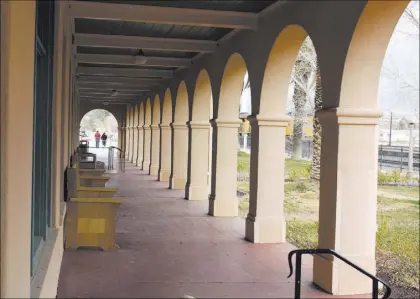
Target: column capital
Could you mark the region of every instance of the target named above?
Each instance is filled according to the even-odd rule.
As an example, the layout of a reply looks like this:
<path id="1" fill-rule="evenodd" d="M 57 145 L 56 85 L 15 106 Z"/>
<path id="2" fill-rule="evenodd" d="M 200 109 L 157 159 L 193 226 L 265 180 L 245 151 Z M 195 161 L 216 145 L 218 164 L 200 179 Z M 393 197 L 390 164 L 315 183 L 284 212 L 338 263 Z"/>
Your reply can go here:
<path id="1" fill-rule="evenodd" d="M 377 109 L 369 109 L 347 108 L 343 107 L 337 109 L 338 124 L 343 125 L 377 125 L 379 122 L 380 117 L 381 119 L 382 113 Z"/>
<path id="2" fill-rule="evenodd" d="M 316 112 L 315 114 L 319 119 L 321 123 L 329 122 L 334 121 L 341 125 L 377 125 L 382 115 L 381 111 L 377 109 L 364 109 L 352 108 L 340 107 L 342 108 L 324 109 Z"/>
<path id="3" fill-rule="evenodd" d="M 188 123 L 187 121 L 187 126 L 192 129 L 206 129 L 210 128 L 210 122 L 208 121 L 189 121 Z"/>
<path id="4" fill-rule="evenodd" d="M 287 115 L 269 116 L 251 115 L 246 118 L 250 121 L 251 125 L 251 126 L 266 127 L 286 127 L 291 123 L 292 123 L 293 119 L 291 116 Z"/>
<path id="5" fill-rule="evenodd" d="M 158 130 L 159 128 L 159 124 L 153 124 L 150 126 L 152 130 Z"/>
<path id="6" fill-rule="evenodd" d="M 176 123 L 174 122 L 169 125 L 174 129 L 186 129 L 188 128 L 186 123 Z"/>
<path id="7" fill-rule="evenodd" d="M 158 125 L 162 130 L 166 130 L 171 128 L 170 124 L 160 124 Z"/>
<path id="8" fill-rule="evenodd" d="M 151 128 L 151 124 L 146 124 L 148 125 L 144 125 L 142 126 L 144 130 L 150 130 Z"/>
<path id="9" fill-rule="evenodd" d="M 217 127 L 234 128 L 239 128 L 242 122 L 242 121 L 238 119 L 236 120 L 225 120 L 217 119 L 213 119 L 209 121 L 213 127 Z"/>

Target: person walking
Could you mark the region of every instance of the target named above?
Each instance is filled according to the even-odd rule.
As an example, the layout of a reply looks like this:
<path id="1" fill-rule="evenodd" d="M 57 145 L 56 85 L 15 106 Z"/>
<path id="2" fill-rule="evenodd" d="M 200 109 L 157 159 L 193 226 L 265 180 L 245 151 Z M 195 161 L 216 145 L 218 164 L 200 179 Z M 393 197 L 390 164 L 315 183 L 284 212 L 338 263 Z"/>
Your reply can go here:
<path id="1" fill-rule="evenodd" d="M 108 137 L 105 132 L 104 132 L 101 137 L 102 143 L 104 148 L 106 146 L 106 142 Z"/>
<path id="2" fill-rule="evenodd" d="M 100 138 L 101 140 L 101 135 L 98 130 L 95 135 L 96 148 L 99 148 Z"/>

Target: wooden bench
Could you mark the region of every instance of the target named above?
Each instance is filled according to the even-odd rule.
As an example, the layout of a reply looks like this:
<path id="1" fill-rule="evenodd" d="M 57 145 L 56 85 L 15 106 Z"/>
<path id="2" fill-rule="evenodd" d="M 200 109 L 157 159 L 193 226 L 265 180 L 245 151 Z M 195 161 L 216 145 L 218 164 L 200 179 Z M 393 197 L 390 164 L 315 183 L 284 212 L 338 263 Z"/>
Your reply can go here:
<path id="1" fill-rule="evenodd" d="M 117 188 L 97 187 L 89 187 L 81 186 L 81 177 L 79 173 L 78 163 L 77 162 L 73 164 L 73 167 L 68 168 L 67 178 L 68 180 L 68 198 L 112 198 L 118 190 Z"/>
<path id="2" fill-rule="evenodd" d="M 114 250 L 119 248 L 115 243 L 116 212 L 122 201 L 110 198 L 70 198 L 67 204 L 67 211 L 65 225 L 65 249 L 92 248 L 96 248 L 104 250 Z"/>

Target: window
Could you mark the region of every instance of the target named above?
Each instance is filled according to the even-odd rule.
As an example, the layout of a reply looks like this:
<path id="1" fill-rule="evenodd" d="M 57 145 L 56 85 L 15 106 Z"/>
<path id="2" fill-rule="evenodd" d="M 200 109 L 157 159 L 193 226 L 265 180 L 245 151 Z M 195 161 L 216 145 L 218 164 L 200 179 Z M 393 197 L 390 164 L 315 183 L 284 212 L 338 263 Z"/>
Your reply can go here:
<path id="1" fill-rule="evenodd" d="M 35 270 L 38 258 L 48 234 L 50 226 L 51 204 L 51 157 L 52 135 L 52 84 L 53 80 L 52 69 L 54 30 L 54 2 L 46 1 L 37 1 L 36 14 L 35 67 L 34 82 L 34 94 L 33 147 L 32 188 L 32 210 L 31 271 Z"/>

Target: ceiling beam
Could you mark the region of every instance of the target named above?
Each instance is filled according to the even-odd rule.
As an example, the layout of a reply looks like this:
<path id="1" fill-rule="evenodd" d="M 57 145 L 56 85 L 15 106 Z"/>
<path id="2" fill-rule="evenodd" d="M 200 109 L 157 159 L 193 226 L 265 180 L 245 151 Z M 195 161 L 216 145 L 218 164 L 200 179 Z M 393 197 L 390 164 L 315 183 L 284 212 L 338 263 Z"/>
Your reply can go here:
<path id="1" fill-rule="evenodd" d="M 229 11 L 222 11 L 199 9 L 193 9 L 166 7 L 107 3 L 80 1 L 72 1 L 69 7 L 70 16 L 74 18 L 83 18 L 126 21 L 163 24 L 186 25 L 190 26 L 213 27 L 239 29 L 245 29 L 258 30 L 258 14 L 252 13 Z"/>
<path id="2" fill-rule="evenodd" d="M 154 77 L 171 78 L 173 75 L 173 71 L 169 70 L 142 69 L 120 68 L 96 67 L 86 67 L 78 66 L 76 73 L 82 75 L 97 75 L 112 76 L 135 77 Z"/>
<path id="3" fill-rule="evenodd" d="M 123 104 L 121 105 L 131 104 L 134 102 L 132 101 L 117 101 L 113 102 L 109 101 L 105 101 L 101 99 L 88 99 L 80 98 L 80 101 L 85 101 L 95 103 L 101 104 L 105 105 L 105 106 L 109 104 L 110 105 L 114 105 L 119 104 L 117 105 Z"/>
<path id="4" fill-rule="evenodd" d="M 77 63 L 107 64 L 128 65 L 138 65 L 136 62 L 136 56 L 124 55 L 118 55 L 96 54 L 76 54 L 76 59 Z M 187 67 L 191 65 L 191 60 L 186 58 L 180 58 L 158 57 L 148 57 L 144 64 L 138 66 L 145 66 L 168 67 Z"/>
<path id="5" fill-rule="evenodd" d="M 78 46 L 93 47 L 122 48 L 132 48 L 152 50 L 164 50 L 171 51 L 194 52 L 212 53 L 217 47 L 217 42 L 213 41 L 201 40 L 181 39 L 167 38 L 147 37 L 131 36 L 111 35 L 89 34 L 76 33 L 74 36 L 74 44 Z"/>
<path id="6" fill-rule="evenodd" d="M 99 76 L 90 76 L 80 75 L 77 79 L 78 82 L 82 82 L 84 83 L 88 82 L 101 83 L 127 83 L 135 85 L 158 85 L 162 83 L 162 79 L 145 78 L 141 78 L 121 77 Z"/>
<path id="7" fill-rule="evenodd" d="M 117 83 L 101 83 L 81 82 L 77 82 L 76 86 L 79 90 L 90 89 L 111 90 L 123 90 L 144 91 L 150 91 L 151 89 L 150 87 L 146 87 L 142 86 L 125 84 Z"/>
<path id="8" fill-rule="evenodd" d="M 101 99 L 105 101 L 111 101 L 128 100 L 133 100 L 133 101 L 137 100 L 141 100 L 141 96 L 133 97 L 117 97 L 119 96 L 114 97 L 110 96 L 111 97 L 88 96 L 84 95 L 86 96 L 79 96 L 80 99 Z"/>
<path id="9" fill-rule="evenodd" d="M 112 96 L 113 92 L 109 90 L 110 91 L 96 90 L 79 90 L 79 94 L 82 95 L 99 95 L 108 96 L 106 95 Z M 118 95 L 127 96 L 128 96 L 134 95 L 135 96 L 143 94 L 145 92 L 138 92 L 122 91 L 118 91 Z"/>

